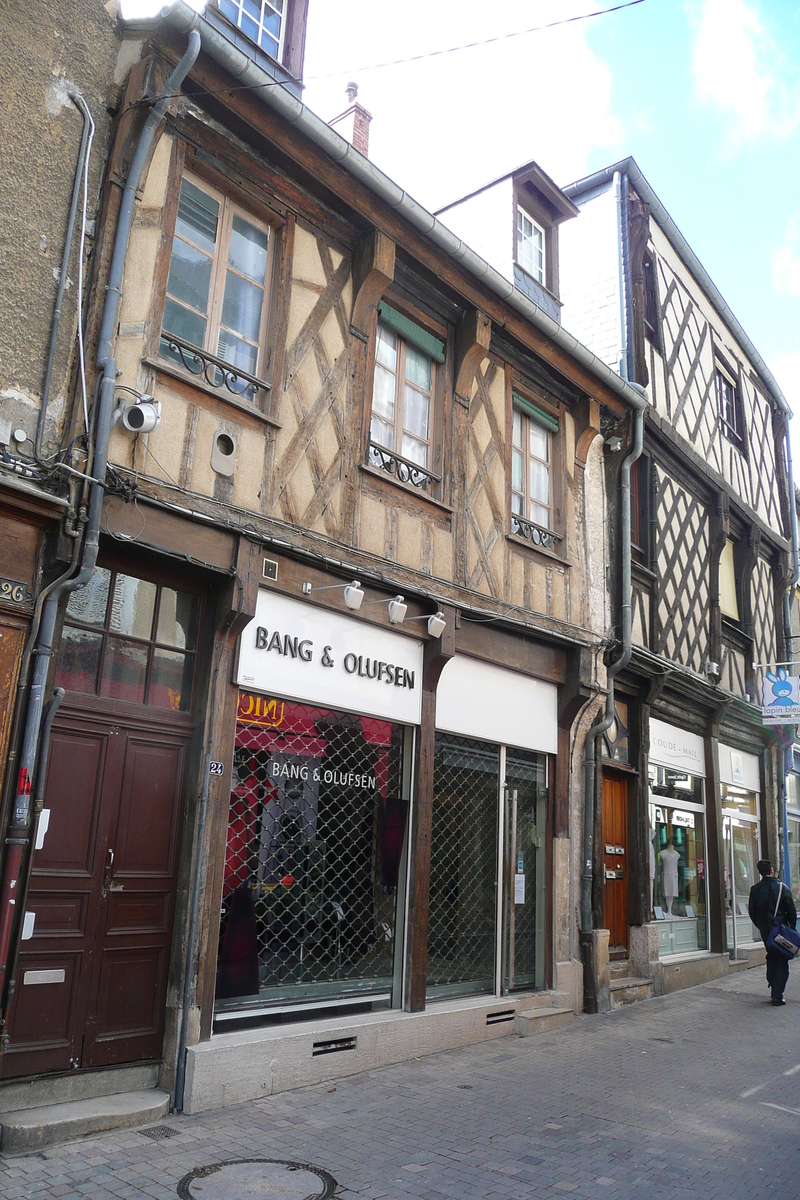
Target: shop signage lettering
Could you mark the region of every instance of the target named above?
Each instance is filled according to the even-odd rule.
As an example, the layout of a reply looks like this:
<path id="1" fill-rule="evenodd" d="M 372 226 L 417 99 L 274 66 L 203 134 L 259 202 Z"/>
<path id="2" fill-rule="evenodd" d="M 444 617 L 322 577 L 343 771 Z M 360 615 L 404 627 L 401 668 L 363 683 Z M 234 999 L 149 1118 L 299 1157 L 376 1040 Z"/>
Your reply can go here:
<path id="1" fill-rule="evenodd" d="M 322 769 L 318 767 L 310 767 L 304 763 L 279 762 L 272 760 L 272 774 L 274 778 L 318 782 L 356 789 L 376 790 L 376 781 L 375 776 L 331 769 Z"/>
<path id="2" fill-rule="evenodd" d="M 284 715 L 284 702 L 273 698 L 244 692 L 240 693 L 237 718 L 241 722 L 258 725 L 269 728 L 276 728 L 282 724 Z"/>
<path id="3" fill-rule="evenodd" d="M 415 688 L 415 671 L 396 664 L 350 652 L 344 655 L 342 665 L 347 674 L 411 690 Z M 314 661 L 314 644 L 312 640 L 282 633 L 276 630 L 271 631 L 259 625 L 255 632 L 255 649 L 275 653 L 287 658 L 298 659 L 306 664 Z M 320 664 L 326 668 L 335 668 L 336 662 L 333 647 L 326 644 L 321 651 Z"/>
<path id="4" fill-rule="evenodd" d="M 690 776 L 705 777 L 705 745 L 702 737 L 651 717 L 650 726 L 649 758 L 651 763 L 686 772 Z"/>

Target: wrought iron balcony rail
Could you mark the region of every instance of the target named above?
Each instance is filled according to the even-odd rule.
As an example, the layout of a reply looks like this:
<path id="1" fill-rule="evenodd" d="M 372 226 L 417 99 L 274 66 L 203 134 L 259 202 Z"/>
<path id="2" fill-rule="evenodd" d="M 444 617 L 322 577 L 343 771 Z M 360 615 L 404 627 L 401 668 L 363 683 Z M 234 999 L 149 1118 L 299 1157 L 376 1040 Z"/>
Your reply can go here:
<path id="1" fill-rule="evenodd" d="M 546 549 L 553 549 L 557 543 L 563 540 L 563 535 L 528 520 L 517 514 L 511 514 L 511 533 L 528 541 L 535 546 L 540 546 Z"/>
<path id="2" fill-rule="evenodd" d="M 368 461 L 369 465 L 377 467 L 396 477 L 399 482 L 409 484 L 423 491 L 430 492 L 440 481 L 441 477 L 422 466 L 409 460 L 371 440 L 369 446 Z"/>
<path id="3" fill-rule="evenodd" d="M 203 378 L 210 387 L 217 388 L 225 387 L 235 397 L 251 397 L 258 391 L 267 392 L 270 388 L 270 384 L 199 347 L 162 330 L 160 342 L 160 354 L 178 362 L 191 374 Z"/>

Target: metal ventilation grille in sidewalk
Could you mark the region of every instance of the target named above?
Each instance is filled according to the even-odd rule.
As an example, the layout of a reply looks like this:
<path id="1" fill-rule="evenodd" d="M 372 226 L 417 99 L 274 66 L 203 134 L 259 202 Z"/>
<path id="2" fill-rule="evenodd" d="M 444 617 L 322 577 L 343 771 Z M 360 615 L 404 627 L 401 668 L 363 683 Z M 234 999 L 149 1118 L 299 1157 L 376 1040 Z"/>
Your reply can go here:
<path id="1" fill-rule="evenodd" d="M 406 821 L 406 804 L 402 800 L 404 727 L 390 723 L 264 697 L 243 695 L 240 702 L 227 840 L 216 1011 L 243 999 L 289 1002 L 383 992 L 391 987 L 394 965 L 395 894 Z"/>
<path id="2" fill-rule="evenodd" d="M 471 991 L 493 990 L 497 893 L 497 825 L 499 773 L 499 748 L 449 735 L 437 734 L 434 773 L 428 954 L 428 988 Z"/>

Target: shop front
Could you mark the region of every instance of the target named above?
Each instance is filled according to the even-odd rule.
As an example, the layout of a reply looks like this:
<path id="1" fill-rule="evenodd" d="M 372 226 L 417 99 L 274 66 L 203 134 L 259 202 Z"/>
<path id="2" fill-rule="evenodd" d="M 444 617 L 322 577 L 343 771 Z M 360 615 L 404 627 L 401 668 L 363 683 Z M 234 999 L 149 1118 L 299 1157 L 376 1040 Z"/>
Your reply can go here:
<path id="1" fill-rule="evenodd" d="M 215 1026 L 221 1030 L 244 1018 L 369 1002 L 374 1007 L 401 1007 L 406 866 L 415 732 L 421 718 L 422 644 L 416 639 L 264 589 L 259 592 L 255 618 L 242 633 L 237 674 L 239 692 L 225 862 L 215 1001 Z"/>
<path id="2" fill-rule="evenodd" d="M 759 757 L 720 743 L 718 748 L 724 855 L 723 875 L 725 886 L 725 900 L 727 943 L 729 948 L 761 943 L 760 935 L 748 916 L 748 900 L 750 889 L 758 880 L 757 863 L 761 857 L 760 787 Z"/>
<path id="3" fill-rule="evenodd" d="M 480 993 L 501 995 L 546 987 L 547 961 L 548 801 L 552 756 L 557 752 L 557 689 L 554 685 L 465 656 L 457 656 L 445 666 L 437 691 L 429 921 L 427 990 L 429 999 Z"/>
<path id="4" fill-rule="evenodd" d="M 792 892 L 796 905 L 800 904 L 800 770 L 800 746 L 796 745 L 792 747 L 792 763 L 793 769 L 786 777 L 786 802 L 787 816 L 789 873 Z"/>
<path id="5" fill-rule="evenodd" d="M 709 946 L 707 884 L 706 783 L 704 743 L 700 736 L 651 718 L 649 757 L 649 812 L 648 847 L 651 912 L 658 929 L 659 957 L 707 951 Z"/>

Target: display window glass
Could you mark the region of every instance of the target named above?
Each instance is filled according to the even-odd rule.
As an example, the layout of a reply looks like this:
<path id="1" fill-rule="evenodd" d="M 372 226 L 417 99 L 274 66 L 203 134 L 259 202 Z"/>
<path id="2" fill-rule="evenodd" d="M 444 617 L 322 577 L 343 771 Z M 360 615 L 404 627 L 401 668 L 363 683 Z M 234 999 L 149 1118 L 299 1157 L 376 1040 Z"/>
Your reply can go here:
<path id="1" fill-rule="evenodd" d="M 217 1022 L 254 1009 L 360 998 L 389 1004 L 399 984 L 398 892 L 403 890 L 411 756 L 411 733 L 403 724 L 242 692 L 239 703 L 227 837 L 215 1009 Z"/>
<path id="2" fill-rule="evenodd" d="M 786 793 L 788 836 L 788 851 L 792 892 L 796 903 L 800 903 L 800 777 L 795 773 L 790 773 L 786 778 Z"/>
<path id="3" fill-rule="evenodd" d="M 749 890 L 759 879 L 756 865 L 760 857 L 760 824 L 758 816 L 759 794 L 738 786 L 721 783 L 720 788 L 723 820 L 724 864 L 723 873 L 725 888 L 726 916 L 728 947 L 734 946 L 734 920 L 737 945 L 761 941 L 757 928 L 751 923 L 748 913 Z"/>
<path id="4" fill-rule="evenodd" d="M 706 846 L 704 780 L 687 773 L 659 766 L 651 766 L 649 770 L 651 803 L 649 807 L 650 827 L 649 832 L 650 852 L 649 856 L 652 913 L 659 929 L 659 956 L 704 951 L 708 949 Z"/>

